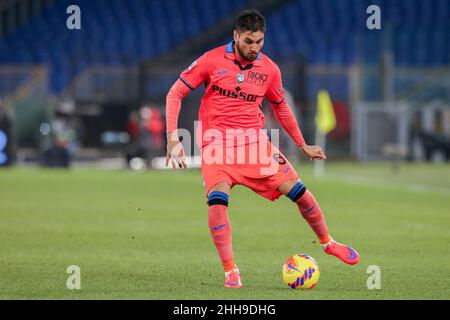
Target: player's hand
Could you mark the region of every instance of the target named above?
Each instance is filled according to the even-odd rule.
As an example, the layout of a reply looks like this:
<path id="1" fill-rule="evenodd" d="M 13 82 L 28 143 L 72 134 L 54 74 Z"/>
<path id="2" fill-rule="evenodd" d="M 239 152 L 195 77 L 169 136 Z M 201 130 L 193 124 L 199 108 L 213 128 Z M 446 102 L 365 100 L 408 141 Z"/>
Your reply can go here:
<path id="1" fill-rule="evenodd" d="M 302 152 L 311 160 L 315 159 L 316 160 L 323 160 L 327 159 L 327 158 L 321 147 L 317 146 L 309 146 L 305 144 L 303 147 L 301 147 Z"/>
<path id="2" fill-rule="evenodd" d="M 176 131 L 167 134 L 167 149 L 166 162 L 165 164 L 167 168 L 170 160 L 172 165 L 173 171 L 176 171 L 176 167 L 187 169 L 187 167 L 184 149 L 182 145 L 176 132 Z"/>

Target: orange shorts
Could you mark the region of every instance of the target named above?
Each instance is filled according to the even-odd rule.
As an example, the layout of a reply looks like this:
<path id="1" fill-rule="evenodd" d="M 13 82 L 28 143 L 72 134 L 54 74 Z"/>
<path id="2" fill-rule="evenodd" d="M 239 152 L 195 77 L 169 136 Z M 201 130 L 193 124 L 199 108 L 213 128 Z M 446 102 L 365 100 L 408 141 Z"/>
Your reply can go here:
<path id="1" fill-rule="evenodd" d="M 232 187 L 236 185 L 243 185 L 251 189 L 258 194 L 272 201 L 276 200 L 281 196 L 281 192 L 277 190 L 280 185 L 287 181 L 299 178 L 294 168 L 279 150 L 269 141 L 265 142 L 260 142 L 228 148 L 222 147 L 217 147 L 208 149 L 207 147 L 202 150 L 202 164 L 201 169 L 207 197 L 212 187 L 221 182 L 226 182 Z"/>

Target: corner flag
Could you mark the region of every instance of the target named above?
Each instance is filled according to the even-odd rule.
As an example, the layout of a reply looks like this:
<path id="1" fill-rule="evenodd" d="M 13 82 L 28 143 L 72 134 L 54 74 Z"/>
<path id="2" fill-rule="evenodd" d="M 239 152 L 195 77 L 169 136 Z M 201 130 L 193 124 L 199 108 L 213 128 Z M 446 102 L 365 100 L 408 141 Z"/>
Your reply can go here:
<path id="1" fill-rule="evenodd" d="M 329 95 L 326 90 L 320 90 L 318 94 L 317 103 L 317 110 L 315 118 L 315 123 L 317 127 L 323 135 L 326 135 L 336 127 L 336 119 L 331 100 Z"/>
<path id="2" fill-rule="evenodd" d="M 320 90 L 318 94 L 317 103 L 317 109 L 315 118 L 316 130 L 315 143 L 322 147 L 323 151 L 326 152 L 326 135 L 333 130 L 336 126 L 336 119 L 334 111 L 330 97 L 326 90 Z M 314 176 L 319 177 L 324 175 L 325 167 L 325 161 L 314 161 Z"/>

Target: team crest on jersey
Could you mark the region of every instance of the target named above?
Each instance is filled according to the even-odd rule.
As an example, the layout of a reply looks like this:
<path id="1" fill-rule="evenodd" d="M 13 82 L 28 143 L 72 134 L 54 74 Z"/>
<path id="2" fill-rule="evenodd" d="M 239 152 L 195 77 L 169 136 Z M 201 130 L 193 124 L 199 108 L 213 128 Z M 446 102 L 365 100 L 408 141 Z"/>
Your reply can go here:
<path id="1" fill-rule="evenodd" d="M 239 73 L 237 76 L 237 83 L 239 84 L 243 82 L 245 78 L 244 79 L 244 75 L 243 73 Z"/>

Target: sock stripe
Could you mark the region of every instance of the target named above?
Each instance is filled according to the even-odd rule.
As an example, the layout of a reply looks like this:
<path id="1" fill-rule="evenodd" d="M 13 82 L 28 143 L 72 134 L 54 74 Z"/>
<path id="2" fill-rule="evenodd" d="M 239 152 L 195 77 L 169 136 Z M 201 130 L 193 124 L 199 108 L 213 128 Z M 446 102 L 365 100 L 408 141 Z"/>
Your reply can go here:
<path id="1" fill-rule="evenodd" d="M 295 195 L 298 191 L 301 187 L 302 189 L 303 184 L 299 183 L 297 183 L 292 189 L 290 192 L 291 195 Z"/>
<path id="2" fill-rule="evenodd" d="M 293 200 L 295 202 L 305 193 L 306 189 L 306 188 L 304 185 L 298 192 L 295 196 Z"/>
<path id="3" fill-rule="evenodd" d="M 228 201 L 229 195 L 223 192 L 218 191 L 214 191 L 209 194 L 209 197 L 213 197 L 218 196 L 223 198 Z"/>
<path id="4" fill-rule="evenodd" d="M 215 191 L 216 192 L 211 192 L 208 197 L 208 202 L 207 202 L 209 206 L 217 204 L 228 206 L 228 203 L 229 195 L 223 192 Z"/>
<path id="5" fill-rule="evenodd" d="M 291 190 L 289 193 L 291 195 L 295 195 L 302 186 L 302 184 L 301 183 L 297 183 Z"/>
<path id="6" fill-rule="evenodd" d="M 214 199 L 221 199 L 227 201 L 228 201 L 228 198 L 220 195 L 212 195 L 214 196 L 209 196 L 208 198 L 209 200 Z"/>
<path id="7" fill-rule="evenodd" d="M 213 200 L 208 200 L 208 204 L 209 206 L 216 205 L 221 205 L 228 206 L 228 201 L 225 201 L 221 199 L 211 199 Z"/>
<path id="8" fill-rule="evenodd" d="M 306 188 L 303 183 L 299 182 L 297 182 L 297 183 L 288 194 L 287 196 L 293 201 L 295 202 L 305 193 L 306 189 Z"/>

